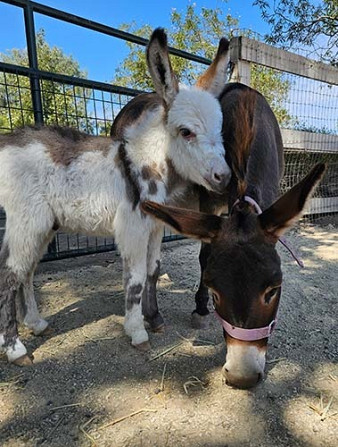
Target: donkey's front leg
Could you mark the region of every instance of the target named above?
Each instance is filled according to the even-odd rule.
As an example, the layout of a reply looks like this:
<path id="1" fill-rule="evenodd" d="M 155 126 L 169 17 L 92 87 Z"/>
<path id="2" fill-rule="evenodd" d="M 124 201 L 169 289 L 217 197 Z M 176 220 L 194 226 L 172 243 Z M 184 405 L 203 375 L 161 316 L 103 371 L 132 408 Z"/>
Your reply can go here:
<path id="1" fill-rule="evenodd" d="M 126 332 L 131 338 L 132 345 L 141 350 L 148 350 L 150 347 L 148 334 L 144 326 L 142 311 L 142 301 L 143 297 L 146 293 L 146 280 L 147 276 L 146 265 L 146 246 L 141 248 L 141 252 L 136 252 L 130 257 L 123 259 L 123 265 L 124 285 L 126 301 L 126 310 L 124 327 Z"/>
<path id="2" fill-rule="evenodd" d="M 206 267 L 208 258 L 210 253 L 210 244 L 202 243 L 200 251 L 199 259 L 201 272 L 199 288 L 195 296 L 196 308 L 193 312 L 191 318 L 191 323 L 194 329 L 205 329 L 207 325 L 207 316 L 209 313 L 208 307 L 207 307 L 209 299 L 208 288 L 204 285 L 203 280 L 203 274 Z"/>
<path id="3" fill-rule="evenodd" d="M 146 350 L 150 348 L 148 334 L 144 326 L 142 311 L 142 299 L 146 292 L 147 270 L 147 257 L 149 238 L 152 227 L 152 222 L 149 217 L 143 216 L 137 208 L 135 211 L 130 203 L 126 202 L 120 204 L 115 217 L 115 237 L 119 247 L 123 261 L 123 271 L 126 306 L 125 322 L 124 325 L 125 331 L 131 338 L 132 345 L 142 350 Z"/>
<path id="4" fill-rule="evenodd" d="M 163 226 L 158 224 L 152 232 L 150 236 L 148 248 L 147 271 L 147 289 L 145 294 L 142 299 L 142 310 L 145 320 L 149 325 L 151 330 L 155 332 L 164 332 L 164 321 L 161 314 L 159 313 L 156 294 L 156 288 L 160 270 L 160 257 L 161 243 L 163 235 Z"/>

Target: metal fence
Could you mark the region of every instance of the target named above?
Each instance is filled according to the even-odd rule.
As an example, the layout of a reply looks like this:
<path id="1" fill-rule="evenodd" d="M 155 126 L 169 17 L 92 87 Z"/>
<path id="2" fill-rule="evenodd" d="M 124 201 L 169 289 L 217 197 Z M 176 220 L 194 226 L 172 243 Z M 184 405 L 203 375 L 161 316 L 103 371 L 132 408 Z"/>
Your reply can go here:
<path id="1" fill-rule="evenodd" d="M 27 0 L 0 0 L 22 9 L 24 18 L 29 67 L 19 66 L 0 62 L 0 132 L 5 132 L 26 124 L 50 124 L 69 125 L 92 134 L 109 135 L 111 125 L 119 110 L 133 97 L 140 93 L 136 90 L 86 79 L 54 73 L 39 70 L 35 37 L 34 14 L 38 13 L 117 38 L 145 46 L 148 40 L 113 28 Z M 279 69 L 282 77 L 288 82 L 288 94 L 284 105 L 290 116 L 287 128 L 282 129 L 286 156 L 286 171 L 282 186 L 286 190 L 297 181 L 311 165 L 320 160 L 329 161 L 329 168 L 324 180 L 311 203 L 310 212 L 311 218 L 330 215 L 338 211 L 338 179 L 337 168 L 338 142 L 337 129 L 338 89 L 337 84 L 338 70 L 276 49 L 261 43 L 243 38 L 234 38 L 231 42 L 231 64 L 233 68 L 230 81 L 238 80 L 250 85 L 253 67 L 258 66 L 273 70 Z M 45 260 L 112 250 L 116 248 L 112 238 L 102 238 L 58 233 L 55 240 L 49 247 Z M 171 48 L 170 53 L 207 66 L 211 62 L 207 59 Z M 5 217 L 0 210 L 0 242 L 4 231 Z M 166 230 L 164 236 L 165 241 L 179 238 Z M 310 88 L 316 92 L 316 100 L 309 104 L 312 97 L 306 91 Z M 321 83 L 314 87 L 310 82 Z M 315 80 L 308 80 L 310 74 Z"/>

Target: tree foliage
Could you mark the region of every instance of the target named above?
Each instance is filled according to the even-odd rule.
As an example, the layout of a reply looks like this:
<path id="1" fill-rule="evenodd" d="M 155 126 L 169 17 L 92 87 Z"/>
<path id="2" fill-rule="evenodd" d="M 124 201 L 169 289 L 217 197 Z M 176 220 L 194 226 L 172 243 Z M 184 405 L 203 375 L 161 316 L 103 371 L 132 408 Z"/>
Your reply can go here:
<path id="1" fill-rule="evenodd" d="M 323 61 L 338 66 L 337 54 L 338 50 L 338 0 L 323 0 L 319 1 L 303 0 L 280 0 L 272 2 L 265 0 L 255 0 L 254 4 L 258 5 L 262 12 L 262 17 L 271 27 L 271 33 L 265 36 L 267 43 L 279 44 L 286 49 L 301 47 L 307 47 L 309 50 L 306 55 L 310 56 L 315 55 Z"/>
<path id="2" fill-rule="evenodd" d="M 83 89 L 51 81 L 41 80 L 40 84 L 42 93 L 44 124 L 56 123 L 60 125 L 68 125 L 88 129 L 86 115 L 86 101 Z M 34 117 L 30 87 L 30 81 L 28 77 L 11 74 L 0 73 L 0 129 L 8 129 L 34 123 Z M 46 41 L 44 30 L 40 30 L 36 36 L 36 40 L 39 69 L 44 71 L 55 72 L 78 77 L 86 77 L 86 72 L 82 71 L 77 61 L 70 56 L 65 55 L 59 47 L 50 47 Z M 8 54 L 0 54 L 0 60 L 6 63 L 22 66 L 28 66 L 28 55 L 26 49 L 11 49 Z"/>
<path id="3" fill-rule="evenodd" d="M 222 8 L 204 8 L 198 13 L 195 4 L 188 3 L 184 12 L 180 12 L 173 8 L 171 14 L 171 24 L 168 33 L 169 45 L 182 50 L 210 59 L 214 57 L 220 38 L 224 36 L 229 39 L 239 33 L 239 20 L 228 14 L 224 14 Z M 284 124 L 292 119 L 282 105 L 287 95 L 289 88 L 289 82 L 283 79 L 283 75 L 272 70 L 256 66 L 252 71 L 252 86 L 266 96 L 275 112 L 280 122 Z M 135 44 L 127 42 L 130 50 L 129 54 L 115 71 L 114 84 L 145 90 L 153 89 L 152 83 L 147 71 L 144 49 Z M 174 70 L 177 74 L 180 82 L 193 84 L 201 73 L 205 70 L 207 66 L 179 57 L 171 56 L 172 64 Z M 150 36 L 152 29 L 149 25 L 138 27 L 135 22 L 128 24 L 123 24 L 122 28 L 127 31 L 146 38 Z M 254 33 L 246 30 L 245 35 L 250 38 Z"/>

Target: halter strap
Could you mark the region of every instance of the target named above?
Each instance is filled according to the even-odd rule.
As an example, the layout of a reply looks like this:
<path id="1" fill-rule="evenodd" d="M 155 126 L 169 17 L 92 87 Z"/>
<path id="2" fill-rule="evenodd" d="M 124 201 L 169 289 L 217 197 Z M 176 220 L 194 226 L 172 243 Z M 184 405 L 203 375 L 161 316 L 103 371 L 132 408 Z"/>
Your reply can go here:
<path id="1" fill-rule="evenodd" d="M 273 331 L 275 327 L 277 319 L 272 320 L 272 322 L 268 326 L 264 327 L 251 329 L 247 329 L 236 327 L 232 325 L 226 321 L 220 316 L 216 310 L 214 312 L 216 317 L 221 323 L 223 328 L 227 334 L 236 339 L 244 341 L 254 341 L 263 339 L 269 337 Z"/>
<path id="2" fill-rule="evenodd" d="M 286 248 L 297 263 L 301 268 L 304 268 L 304 264 L 302 260 L 295 250 L 291 248 L 289 243 L 285 237 L 281 236 L 278 241 Z M 249 196 L 244 196 L 243 199 L 246 202 L 252 205 L 255 209 L 258 215 L 262 214 L 262 210 L 259 205 L 254 199 Z M 234 204 L 234 206 L 241 201 L 238 198 Z"/>

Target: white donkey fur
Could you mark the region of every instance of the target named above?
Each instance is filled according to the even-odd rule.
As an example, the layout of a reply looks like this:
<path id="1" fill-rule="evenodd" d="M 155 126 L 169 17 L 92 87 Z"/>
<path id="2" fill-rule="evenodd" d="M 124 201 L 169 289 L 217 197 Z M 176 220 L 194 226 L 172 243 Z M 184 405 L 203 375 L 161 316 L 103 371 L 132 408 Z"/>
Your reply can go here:
<path id="1" fill-rule="evenodd" d="M 211 75 L 208 85 L 213 94 L 194 88 L 179 90 L 168 56 L 166 37 L 162 29 L 157 29 L 153 34 L 147 49 L 148 65 L 157 91 L 164 103 L 142 113 L 139 119 L 124 128 L 124 141 L 73 133 L 68 129 L 50 128 L 35 129 L 25 128 L 8 135 L 0 136 L 0 204 L 6 211 L 6 230 L 0 254 L 0 318 L 0 346 L 10 361 L 20 362 L 23 355 L 27 361 L 26 349 L 18 338 L 14 300 L 21 297 L 25 303 L 22 320 L 36 334 L 43 332 L 49 324 L 40 317 L 34 298 L 33 285 L 34 270 L 46 247 L 59 227 L 64 231 L 98 235 L 114 235 L 123 259 L 126 300 L 125 329 L 134 346 L 148 347 L 148 335 L 145 329 L 142 312 L 142 302 L 151 291 L 151 277 L 157 279 L 162 229 L 162 225 L 140 211 L 139 204 L 147 199 L 162 203 L 176 204 L 177 200 L 188 193 L 193 182 L 219 192 L 230 180 L 230 171 L 225 162 L 221 133 L 222 118 L 220 105 L 215 97 L 223 86 L 216 90 Z M 225 65 L 225 57 L 215 60 L 218 84 L 220 67 Z M 189 137 L 182 129 L 190 129 Z"/>

